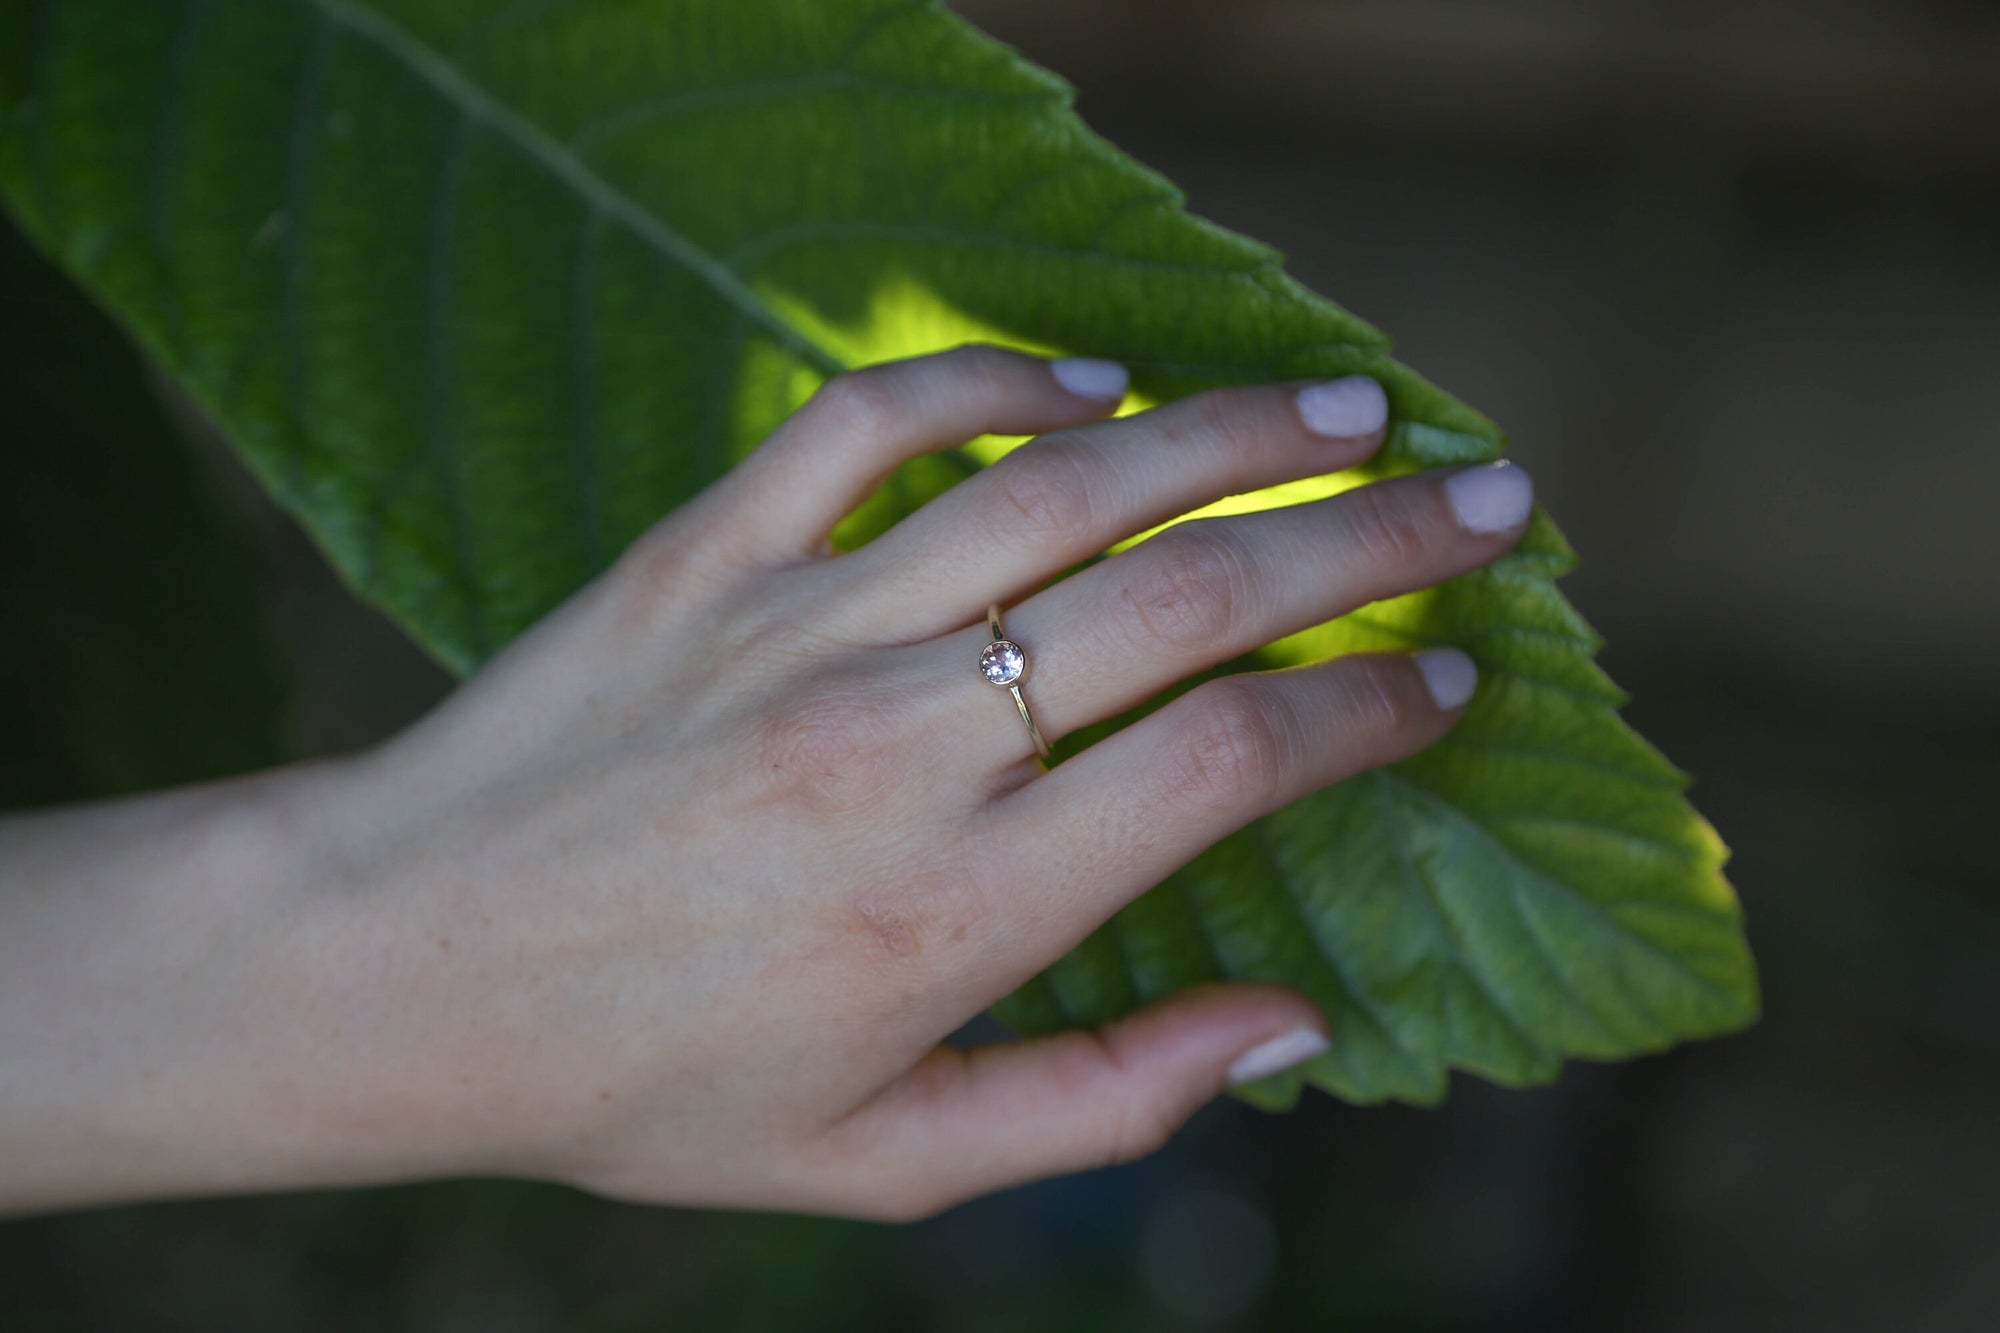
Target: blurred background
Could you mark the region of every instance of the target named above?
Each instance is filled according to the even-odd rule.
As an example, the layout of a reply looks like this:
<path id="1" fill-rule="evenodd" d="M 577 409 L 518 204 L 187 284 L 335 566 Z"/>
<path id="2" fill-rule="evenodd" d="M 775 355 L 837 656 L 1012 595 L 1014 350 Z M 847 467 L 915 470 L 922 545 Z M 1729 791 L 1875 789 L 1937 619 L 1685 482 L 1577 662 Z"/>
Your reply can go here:
<path id="1" fill-rule="evenodd" d="M 1443 1110 L 1352 1109 L 1315 1094 L 1286 1118 L 1219 1103 L 1148 1162 L 1011 1192 L 911 1228 L 633 1208 L 550 1187 L 490 1182 L 141 1207 L 0 1224 L 0 1329 L 794 1329 L 1985 1330 L 2000 1326 L 2000 578 L 2000 5 L 1953 0 L 963 0 L 966 16 L 1072 80 L 1094 127 L 1186 188 L 1194 211 L 1281 247 L 1297 276 L 1396 335 L 1404 359 L 1501 421 L 1584 560 L 1566 590 L 1603 632 L 1635 725 L 1699 778 L 1693 797 L 1726 837 L 1766 979 L 1767 1017 L 1751 1034 L 1617 1067 L 1573 1065 L 1555 1087 L 1511 1093 L 1462 1077 Z M 18 806 L 129 790 L 369 744 L 421 712 L 449 687 L 444 675 L 346 591 L 229 457 L 145 391 L 145 368 L 9 233 L 0 249 L 7 444 L 0 457 L 0 802 Z"/>

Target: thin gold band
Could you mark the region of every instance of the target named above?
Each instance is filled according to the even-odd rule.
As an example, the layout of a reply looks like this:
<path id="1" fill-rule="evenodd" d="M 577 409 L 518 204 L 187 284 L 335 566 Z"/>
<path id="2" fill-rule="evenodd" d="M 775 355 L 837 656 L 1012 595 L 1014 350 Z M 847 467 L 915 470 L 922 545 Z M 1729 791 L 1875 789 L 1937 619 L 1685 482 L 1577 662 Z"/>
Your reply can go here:
<path id="1" fill-rule="evenodd" d="M 1020 681 L 1026 673 L 1025 655 L 1023 651 L 1021 673 L 1014 680 L 1006 683 L 1005 687 L 1011 695 L 1038 757 L 1045 759 L 1051 756 L 1051 751 L 1035 722 L 1022 692 Z M 1012 642 L 1007 640 L 1000 622 L 999 607 L 997 603 L 989 605 L 988 620 L 992 643 Z"/>

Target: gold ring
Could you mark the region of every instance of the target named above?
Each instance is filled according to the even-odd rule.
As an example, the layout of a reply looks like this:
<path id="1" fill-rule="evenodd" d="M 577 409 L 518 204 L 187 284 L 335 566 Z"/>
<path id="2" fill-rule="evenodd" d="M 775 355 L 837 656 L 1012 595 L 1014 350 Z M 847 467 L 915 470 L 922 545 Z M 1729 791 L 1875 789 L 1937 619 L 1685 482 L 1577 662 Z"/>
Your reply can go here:
<path id="1" fill-rule="evenodd" d="M 1027 673 L 1027 658 L 1019 645 L 1007 639 L 1002 630 L 999 615 L 999 605 L 995 603 L 988 607 L 988 622 L 992 640 L 980 654 L 979 671 L 990 684 L 1009 690 L 1038 756 L 1045 759 L 1052 753 L 1034 721 L 1021 689 L 1021 682 Z"/>

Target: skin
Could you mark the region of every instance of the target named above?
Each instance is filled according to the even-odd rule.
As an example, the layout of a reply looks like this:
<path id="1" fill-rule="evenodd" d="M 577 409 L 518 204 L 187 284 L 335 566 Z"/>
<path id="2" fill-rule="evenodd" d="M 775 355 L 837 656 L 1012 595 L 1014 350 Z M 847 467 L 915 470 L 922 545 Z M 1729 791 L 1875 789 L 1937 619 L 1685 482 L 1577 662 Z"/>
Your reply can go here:
<path id="1" fill-rule="evenodd" d="M 1453 472 L 1422 473 L 1287 510 L 1190 522 L 1054 585 L 1050 577 L 1114 542 L 1224 495 L 1356 465 L 1380 445 L 1381 413 L 1345 437 L 1308 430 L 1294 384 L 1226 388 L 1111 421 L 1116 399 L 1070 393 L 1042 359 L 979 345 L 836 377 L 735 471 L 672 515 L 420 723 L 369 752 L 224 782 L 0 822 L 0 1207 L 28 1210 L 187 1194 L 368 1183 L 472 1173 L 546 1177 L 623 1199 L 912 1219 L 997 1187 L 1147 1154 L 1223 1086 L 1245 1051 L 1325 1021 L 1304 996 L 1249 982 L 1193 990 L 1102 1029 L 961 1052 L 939 1042 L 1209 844 L 1300 795 L 1430 744 L 1455 723 L 1412 658 L 1377 654 L 1207 683 L 1050 771 L 1036 760 L 1010 700 L 975 672 L 991 600 L 1031 659 L 1025 691 L 1050 741 L 1280 635 L 1483 565 L 1512 546 L 1522 525 L 1472 532 L 1451 502 Z M 828 530 L 902 459 L 986 432 L 1040 436 L 855 553 L 830 555 Z"/>

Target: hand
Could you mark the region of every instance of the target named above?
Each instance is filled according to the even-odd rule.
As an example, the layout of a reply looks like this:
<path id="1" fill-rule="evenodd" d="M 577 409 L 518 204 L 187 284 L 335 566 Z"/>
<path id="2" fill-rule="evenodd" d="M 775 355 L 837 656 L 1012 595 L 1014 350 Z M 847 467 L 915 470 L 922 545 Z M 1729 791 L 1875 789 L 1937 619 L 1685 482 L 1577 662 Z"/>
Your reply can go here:
<path id="1" fill-rule="evenodd" d="M 1532 500 L 1526 475 L 1504 465 L 1407 476 L 1293 508 L 1189 522 L 1036 592 L 1049 577 L 1135 533 L 1225 495 L 1357 465 L 1379 445 L 1387 408 L 1373 381 L 1224 388 L 1114 421 L 1122 371 L 974 346 L 836 377 L 736 470 L 656 528 L 423 722 L 373 753 L 296 772 L 274 802 L 295 854 L 269 962 L 232 973 L 259 1071 L 245 1100 L 362 1179 L 477 1172 L 553 1177 L 625 1199 L 911 1218 L 1009 1183 L 1143 1155 L 1223 1087 L 1323 1051 L 1324 1019 L 1302 995 L 1247 982 L 1195 990 L 1094 1032 L 958 1052 L 939 1040 L 1060 956 L 1115 911 L 1226 833 L 1319 787 L 1419 750 L 1453 725 L 1475 682 L 1463 654 L 1359 655 L 1299 669 L 1216 679 L 1046 772 L 1009 697 L 977 674 L 990 601 L 1031 661 L 1024 692 L 1049 741 L 1131 707 L 1191 674 L 1367 602 L 1420 588 L 1491 561 L 1519 539 Z M 850 555 L 827 555 L 828 531 L 902 459 L 984 433 L 1043 434 Z"/>

